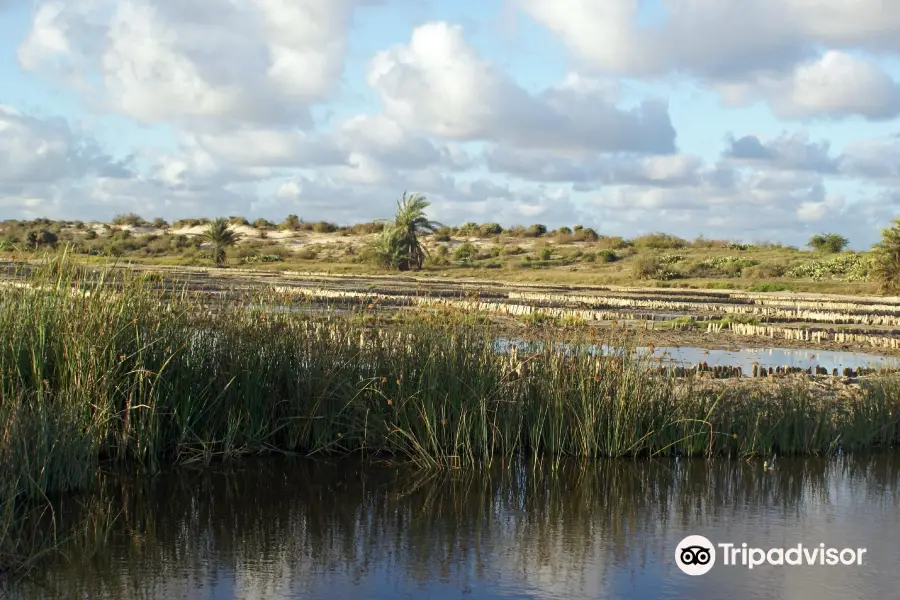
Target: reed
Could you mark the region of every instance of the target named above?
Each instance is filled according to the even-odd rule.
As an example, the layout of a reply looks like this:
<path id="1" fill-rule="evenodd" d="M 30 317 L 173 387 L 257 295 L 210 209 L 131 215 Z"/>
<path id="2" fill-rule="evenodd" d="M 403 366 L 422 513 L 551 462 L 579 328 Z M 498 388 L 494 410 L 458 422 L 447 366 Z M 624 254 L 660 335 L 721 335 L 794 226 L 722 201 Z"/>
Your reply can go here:
<path id="1" fill-rule="evenodd" d="M 752 392 L 682 380 L 662 373 L 652 358 L 633 354 L 627 339 L 579 339 L 565 352 L 550 343 L 528 351 L 500 352 L 482 319 L 452 311 L 421 313 L 390 326 L 370 327 L 354 315 L 275 311 L 280 298 L 266 293 L 215 301 L 135 271 L 90 272 L 61 258 L 26 274 L 27 286 L 4 288 L 0 295 L 0 419 L 0 556 L 17 556 L 16 532 L 29 508 L 51 497 L 91 487 L 101 461 L 157 471 L 167 465 L 270 452 L 316 454 L 385 454 L 429 468 L 470 467 L 517 456 L 594 458 L 668 454 L 699 455 L 793 454 L 895 447 L 900 439 L 900 380 L 890 377 L 875 379 L 858 398 L 841 400 L 817 397 L 804 382 L 776 384 Z M 580 342 L 619 348 L 601 356 L 586 351 Z"/>

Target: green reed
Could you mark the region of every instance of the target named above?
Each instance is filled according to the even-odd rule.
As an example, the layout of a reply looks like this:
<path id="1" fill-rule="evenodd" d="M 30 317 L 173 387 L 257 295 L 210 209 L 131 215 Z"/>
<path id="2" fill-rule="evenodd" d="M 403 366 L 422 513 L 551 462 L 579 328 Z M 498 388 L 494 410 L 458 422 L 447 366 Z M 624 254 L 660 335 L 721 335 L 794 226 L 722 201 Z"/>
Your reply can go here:
<path id="1" fill-rule="evenodd" d="M 274 294 L 211 300 L 150 275 L 110 270 L 92 273 L 62 259 L 46 263 L 23 278 L 32 287 L 0 289 L 0 462 L 0 535 L 11 540 L 27 503 L 90 486 L 101 461 L 140 466 L 154 472 L 166 465 L 265 452 L 390 454 L 430 468 L 465 467 L 519 455 L 592 458 L 667 454 L 700 455 L 794 454 L 893 447 L 900 441 L 900 383 L 889 376 L 875 381 L 860 399 L 838 401 L 818 397 L 804 384 L 787 384 L 748 392 L 721 386 L 714 388 L 662 375 L 648 357 L 634 356 L 626 340 L 578 339 L 573 342 L 619 344 L 619 351 L 596 356 L 583 349 L 564 353 L 548 344 L 534 351 L 497 352 L 489 327 L 475 317 L 450 313 L 417 313 L 392 325 L 374 326 L 360 316 L 272 311 L 283 300 Z"/>

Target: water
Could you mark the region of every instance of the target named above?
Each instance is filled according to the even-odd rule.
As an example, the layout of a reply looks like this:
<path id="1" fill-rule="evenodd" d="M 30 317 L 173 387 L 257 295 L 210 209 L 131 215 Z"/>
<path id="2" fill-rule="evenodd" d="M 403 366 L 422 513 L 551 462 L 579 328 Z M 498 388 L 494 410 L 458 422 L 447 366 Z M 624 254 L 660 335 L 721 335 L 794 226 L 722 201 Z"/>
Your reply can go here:
<path id="1" fill-rule="evenodd" d="M 152 483 L 129 481 L 107 487 L 102 503 L 120 515 L 107 545 L 71 544 L 65 547 L 73 562 L 53 564 L 36 572 L 35 581 L 7 591 L 12 599 L 40 597 L 217 600 L 356 599 L 536 599 L 781 598 L 818 600 L 896 597 L 900 582 L 900 456 L 877 456 L 862 458 L 777 460 L 777 471 L 763 472 L 760 461 L 609 461 L 488 471 L 475 474 L 428 475 L 406 469 L 341 462 L 248 459 L 227 470 L 217 468 L 158 476 Z M 715 543 L 730 542 L 765 548 L 803 545 L 866 548 L 862 566 L 729 567 L 718 564 L 703 577 L 688 577 L 673 564 L 676 544 L 690 533 L 704 535 Z"/>
<path id="2" fill-rule="evenodd" d="M 740 366 L 745 374 L 750 374 L 754 362 L 766 367 L 787 366 L 805 368 L 817 365 L 826 368 L 829 373 L 836 367 L 840 371 L 844 368 L 872 367 L 877 368 L 887 367 L 900 368 L 900 359 L 891 357 L 855 352 L 829 351 L 813 349 L 761 348 L 743 348 L 735 351 L 708 349 L 693 347 L 656 347 L 652 355 L 663 357 L 664 361 L 686 366 L 705 361 L 711 366 L 723 365 Z M 646 354 L 650 349 L 644 348 L 640 350 Z"/>
<path id="3" fill-rule="evenodd" d="M 688 346 L 676 347 L 656 346 L 652 351 L 652 356 L 662 359 L 664 364 L 688 366 L 692 366 L 704 361 L 711 366 L 740 366 L 745 375 L 751 373 L 754 363 L 767 367 L 788 366 L 806 368 L 817 365 L 826 368 L 830 373 L 835 367 L 840 371 L 846 367 L 854 369 L 861 367 L 880 368 L 900 368 L 900 358 L 856 352 L 830 351 L 815 349 L 771 348 L 744 348 L 737 350 L 709 349 Z M 498 351 L 507 351 L 511 345 L 515 345 L 523 352 L 537 351 L 543 343 L 503 338 L 496 341 Z M 599 349 L 605 353 L 616 352 L 615 348 L 602 344 Z M 651 353 L 650 349 L 646 347 L 636 348 L 636 352 L 645 356 Z M 591 352 L 596 352 L 598 347 L 591 345 L 586 349 Z M 564 349 L 571 349 L 569 344 L 557 344 Z"/>

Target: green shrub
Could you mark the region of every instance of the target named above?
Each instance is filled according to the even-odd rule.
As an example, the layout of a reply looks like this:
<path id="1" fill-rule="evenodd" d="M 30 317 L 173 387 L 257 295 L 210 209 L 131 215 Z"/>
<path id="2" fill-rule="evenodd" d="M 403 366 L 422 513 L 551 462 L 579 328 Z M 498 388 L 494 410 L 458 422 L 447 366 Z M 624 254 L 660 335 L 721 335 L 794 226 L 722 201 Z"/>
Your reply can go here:
<path id="1" fill-rule="evenodd" d="M 639 236 L 633 240 L 634 245 L 640 248 L 654 249 L 658 250 L 669 249 L 679 249 L 687 246 L 687 241 L 672 235 L 661 233 L 652 233 L 647 235 Z"/>
<path id="2" fill-rule="evenodd" d="M 456 248 L 453 255 L 455 260 L 465 265 L 471 264 L 475 259 L 477 255 L 477 249 L 471 242 L 465 242 Z"/>
<path id="3" fill-rule="evenodd" d="M 816 280 L 831 279 L 852 282 L 869 281 L 871 273 L 876 269 L 876 257 L 853 253 L 843 253 L 827 259 L 816 261 L 811 261 L 794 267 L 785 273 L 790 278 L 804 278 Z"/>
<path id="4" fill-rule="evenodd" d="M 134 213 L 128 213 L 126 214 L 120 214 L 115 216 L 112 221 L 112 224 L 120 226 L 139 226 L 145 224 L 146 222 L 141 216 Z"/>
<path id="5" fill-rule="evenodd" d="M 768 282 L 764 283 L 760 283 L 753 285 L 750 289 L 751 292 L 771 292 L 786 291 L 790 289 L 790 287 L 784 284 L 776 283 L 771 283 Z"/>
<path id="6" fill-rule="evenodd" d="M 547 227 L 542 224 L 533 224 L 528 227 L 524 234 L 525 237 L 541 237 L 547 233 Z"/>
<path id="7" fill-rule="evenodd" d="M 849 243 L 848 239 L 836 233 L 829 233 L 825 234 L 818 234 L 811 237 L 808 243 L 809 247 L 821 252 L 834 253 L 838 253 L 844 250 Z"/>
<path id="8" fill-rule="evenodd" d="M 670 269 L 656 257 L 648 256 L 638 256 L 634 262 L 633 269 L 635 276 L 639 279 L 648 279 L 665 281 L 678 278 L 680 275 L 676 272 Z"/>

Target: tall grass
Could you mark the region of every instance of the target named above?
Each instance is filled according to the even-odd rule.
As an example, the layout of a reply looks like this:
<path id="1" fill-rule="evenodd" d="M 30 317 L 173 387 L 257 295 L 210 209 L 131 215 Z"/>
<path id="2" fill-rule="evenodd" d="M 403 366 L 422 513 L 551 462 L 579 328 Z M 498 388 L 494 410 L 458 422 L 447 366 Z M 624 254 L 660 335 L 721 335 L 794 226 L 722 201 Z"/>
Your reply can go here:
<path id="1" fill-rule="evenodd" d="M 25 276 L 29 287 L 0 290 L 0 454 L 0 554 L 17 552 L 9 547 L 28 507 L 38 500 L 89 487 L 101 461 L 140 466 L 152 472 L 170 464 L 265 452 L 332 453 L 384 453 L 409 459 L 426 468 L 465 467 L 520 455 L 593 458 L 678 453 L 682 455 L 827 452 L 839 447 L 856 450 L 895 446 L 900 439 L 900 386 L 895 378 L 878 380 L 857 400 L 837 401 L 816 397 L 804 383 L 753 392 L 703 388 L 662 376 L 645 358 L 632 356 L 627 345 L 610 355 L 594 356 L 584 351 L 564 354 L 548 344 L 531 353 L 497 353 L 489 330 L 475 318 L 429 313 L 386 328 L 367 327 L 356 317 L 269 311 L 277 297 L 254 298 L 252 310 L 237 302 L 211 302 L 145 275 L 126 272 L 92 274 L 63 260 L 50 262 Z"/>

